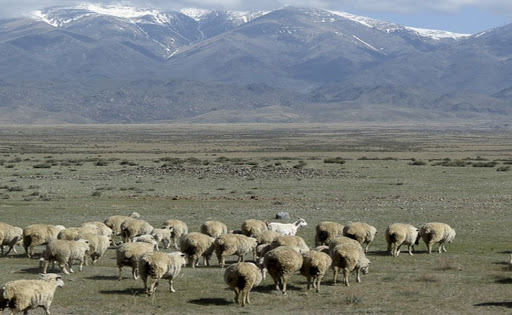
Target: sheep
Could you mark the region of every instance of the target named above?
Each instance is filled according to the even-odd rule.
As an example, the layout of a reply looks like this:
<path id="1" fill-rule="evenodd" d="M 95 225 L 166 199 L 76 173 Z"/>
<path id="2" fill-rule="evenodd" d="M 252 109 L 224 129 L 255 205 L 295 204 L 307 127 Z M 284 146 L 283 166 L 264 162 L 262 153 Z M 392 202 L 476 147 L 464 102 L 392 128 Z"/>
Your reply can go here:
<path id="1" fill-rule="evenodd" d="M 113 237 L 112 236 L 112 229 L 105 224 L 105 223 L 98 221 L 92 221 L 90 222 L 86 222 L 81 224 L 81 227 L 91 226 L 95 226 L 97 230 L 97 234 L 100 235 L 106 236 L 109 238 Z"/>
<path id="2" fill-rule="evenodd" d="M 169 249 L 172 242 L 171 240 L 172 238 L 172 230 L 168 229 L 154 229 L 151 233 L 151 237 L 152 235 L 157 243 L 161 243 L 164 247 L 165 249 Z"/>
<path id="3" fill-rule="evenodd" d="M 23 311 L 26 315 L 30 309 L 34 309 L 38 307 L 42 307 L 47 315 L 51 314 L 50 309 L 54 296 L 55 291 L 57 287 L 63 287 L 64 285 L 63 281 L 60 275 L 56 274 L 41 274 L 42 279 L 36 280 L 18 280 L 7 282 L 1 290 L 0 303 L 0 312 L 7 308 L 11 309 L 11 314 L 15 312 L 17 313 Z"/>
<path id="4" fill-rule="evenodd" d="M 361 282 L 360 273 L 367 274 L 369 269 L 370 261 L 366 256 L 360 244 L 348 243 L 337 245 L 331 250 L 332 265 L 331 266 L 334 272 L 333 285 L 336 285 L 337 277 L 340 267 L 343 271 L 345 285 L 349 287 L 349 282 L 348 278 L 351 271 L 356 271 L 356 280 L 359 284 Z"/>
<path id="5" fill-rule="evenodd" d="M 350 244 L 358 245 L 362 248 L 360 243 L 357 241 L 351 238 L 344 236 L 338 236 L 330 241 L 328 248 L 330 253 L 334 247 L 338 245 L 347 244 L 347 243 Z M 321 248 L 320 246 L 321 250 L 323 250 L 322 246 Z"/>
<path id="6" fill-rule="evenodd" d="M 258 233 L 254 236 L 256 239 L 258 244 L 271 244 L 272 242 L 276 237 L 281 235 L 280 233 L 273 231 L 269 230 L 265 230 Z"/>
<path id="7" fill-rule="evenodd" d="M 303 261 L 300 273 L 307 278 L 307 290 L 310 290 L 311 284 L 311 280 L 313 280 L 313 288 L 315 288 L 316 292 L 319 292 L 320 286 L 321 281 L 328 269 L 332 265 L 332 260 L 330 256 L 324 252 L 312 250 L 302 253 Z"/>
<path id="8" fill-rule="evenodd" d="M 263 274 L 263 269 L 267 269 L 269 273 L 272 277 L 276 286 L 276 290 L 281 291 L 279 285 L 282 285 L 282 293 L 286 295 L 287 283 L 291 276 L 298 271 L 299 271 L 302 266 L 303 260 L 302 255 L 300 254 L 294 249 L 287 246 L 280 246 L 271 250 L 265 254 L 261 268 Z"/>
<path id="9" fill-rule="evenodd" d="M 130 242 L 143 242 L 147 243 L 152 244 L 157 251 L 159 250 L 158 243 L 154 238 L 152 235 L 139 235 L 141 236 L 137 236 L 130 239 Z"/>
<path id="10" fill-rule="evenodd" d="M 61 269 L 66 275 L 74 272 L 72 268 L 72 261 L 79 260 L 79 271 L 82 271 L 84 261 L 86 260 L 86 256 L 90 250 L 89 242 L 84 239 L 74 241 L 68 240 L 53 240 L 48 243 L 46 248 L 43 253 L 44 264 L 43 273 L 47 273 L 48 265 L 53 261 L 57 261 Z"/>
<path id="11" fill-rule="evenodd" d="M 153 227 L 147 222 L 143 220 L 134 219 L 124 221 L 121 225 L 121 236 L 124 242 L 128 241 L 132 238 L 136 236 L 144 235 L 149 234 L 153 231 Z"/>
<path id="12" fill-rule="evenodd" d="M 260 232 L 268 230 L 266 223 L 260 220 L 252 219 L 248 219 L 243 222 L 241 226 L 241 230 L 244 235 L 252 237 L 259 233 Z"/>
<path id="13" fill-rule="evenodd" d="M 436 222 L 430 222 L 421 227 L 419 233 L 424 241 L 428 248 L 428 253 L 431 254 L 432 250 L 433 244 L 439 243 L 439 247 L 438 252 L 446 252 L 445 243 L 451 243 L 454 239 L 456 235 L 456 231 L 447 224 Z"/>
<path id="14" fill-rule="evenodd" d="M 139 259 L 145 254 L 153 252 L 154 248 L 153 244 L 142 242 L 131 242 L 129 243 L 124 243 L 120 245 L 116 248 L 116 257 L 117 265 L 119 269 L 119 275 L 118 280 L 122 280 L 122 266 L 132 266 L 132 275 L 133 279 L 138 280 L 138 269 Z"/>
<path id="15" fill-rule="evenodd" d="M 343 230 L 344 226 L 336 222 L 326 221 L 317 224 L 316 229 L 315 240 L 315 246 L 328 245 L 331 239 L 339 236 L 343 235 Z"/>
<path id="16" fill-rule="evenodd" d="M 227 234 L 228 230 L 226 225 L 223 223 L 219 221 L 205 221 L 200 227 L 200 232 L 214 238 L 216 238 L 222 235 Z"/>
<path id="17" fill-rule="evenodd" d="M 57 239 L 72 240 L 76 240 L 81 237 L 80 236 L 81 234 L 88 233 L 92 233 L 97 234 L 97 230 L 96 226 L 88 225 L 87 226 L 79 227 L 69 227 L 62 230 L 58 233 L 57 238 Z"/>
<path id="18" fill-rule="evenodd" d="M 128 216 L 114 215 L 116 216 L 111 216 L 104 221 L 104 224 L 112 230 L 112 234 L 113 236 L 117 236 L 121 235 L 121 226 L 124 221 L 135 219 L 133 218 Z"/>
<path id="19" fill-rule="evenodd" d="M 374 239 L 377 232 L 376 228 L 368 224 L 361 222 L 351 222 L 343 228 L 343 235 L 350 238 L 357 240 L 364 248 L 365 253 L 368 252 L 369 245 Z"/>
<path id="20" fill-rule="evenodd" d="M 233 255 L 238 255 L 238 262 L 244 261 L 244 257 L 247 253 L 254 252 L 257 245 L 257 242 L 255 238 L 250 237 L 240 234 L 225 234 L 215 239 L 214 244 L 215 251 L 221 268 L 224 268 L 226 256 Z"/>
<path id="21" fill-rule="evenodd" d="M 23 246 L 28 257 L 32 259 L 34 252 L 34 247 L 41 245 L 47 245 L 50 240 L 57 239 L 58 233 L 66 227 L 60 225 L 38 224 L 34 224 L 28 226 L 23 229 Z"/>
<path id="22" fill-rule="evenodd" d="M 94 266 L 100 257 L 101 258 L 110 245 L 110 238 L 104 235 L 99 235 L 92 233 L 83 233 L 80 237 L 88 241 L 90 248 L 89 253 L 89 257 L 91 257 L 92 263 Z M 87 266 L 87 259 L 85 262 Z"/>
<path id="23" fill-rule="evenodd" d="M 414 249 L 414 245 L 419 245 L 419 230 L 415 227 L 413 225 L 400 223 L 395 223 L 389 225 L 386 230 L 385 235 L 388 246 L 387 251 L 391 256 L 397 257 L 400 253 L 400 245 L 407 245 L 408 249 L 409 255 L 413 255 L 412 250 Z"/>
<path id="24" fill-rule="evenodd" d="M 0 246 L 2 255 L 8 255 L 12 249 L 13 250 L 15 245 L 23 238 L 23 232 L 21 228 L 12 226 L 12 225 L 2 222 L 0 222 Z M 4 245 L 10 247 L 5 254 L 4 252 Z"/>
<path id="25" fill-rule="evenodd" d="M 295 249 L 300 253 L 302 253 L 310 250 L 308 246 L 306 244 L 304 240 L 304 239 L 299 236 L 285 235 L 279 235 L 281 236 L 276 237 L 272 243 L 271 244 L 271 248 L 275 248 L 279 246 L 287 246 Z"/>
<path id="26" fill-rule="evenodd" d="M 159 279 L 169 279 L 170 292 L 175 292 L 173 285 L 173 280 L 178 276 L 181 271 L 182 266 L 186 265 L 185 254 L 178 252 L 169 253 L 155 252 L 147 253 L 140 258 L 139 265 L 139 273 L 144 285 L 144 289 L 148 296 L 152 295 L 155 291 L 158 285 Z M 149 289 L 147 285 L 147 280 L 149 276 L 151 279 L 151 283 Z"/>
<path id="27" fill-rule="evenodd" d="M 234 300 L 236 304 L 240 304 L 243 308 L 246 304 L 250 304 L 249 294 L 252 288 L 260 284 L 262 280 L 262 276 L 257 266 L 252 263 L 244 262 L 240 262 L 231 265 L 225 270 L 224 275 L 224 280 L 229 287 L 234 290 L 235 294 Z M 241 300 L 238 298 L 241 292 Z"/>
<path id="28" fill-rule="evenodd" d="M 298 218 L 298 220 L 293 223 L 285 224 L 276 222 L 272 222 L 268 223 L 267 224 L 268 229 L 279 233 L 282 235 L 295 235 L 299 227 L 303 226 L 307 226 L 307 222 L 303 219 L 302 218 Z"/>
<path id="29" fill-rule="evenodd" d="M 174 219 L 170 219 L 165 221 L 162 225 L 162 229 L 167 229 L 171 230 L 171 244 L 174 248 L 178 249 L 179 241 L 182 235 L 187 234 L 188 234 L 188 227 L 186 223 L 180 220 Z"/>
<path id="30" fill-rule="evenodd" d="M 180 239 L 180 248 L 181 252 L 185 253 L 188 260 L 188 265 L 193 268 L 198 264 L 198 261 L 201 256 L 204 257 L 204 263 L 209 267 L 209 260 L 213 254 L 214 248 L 214 238 L 202 233 L 197 232 L 193 232 L 188 234 L 183 235 Z"/>

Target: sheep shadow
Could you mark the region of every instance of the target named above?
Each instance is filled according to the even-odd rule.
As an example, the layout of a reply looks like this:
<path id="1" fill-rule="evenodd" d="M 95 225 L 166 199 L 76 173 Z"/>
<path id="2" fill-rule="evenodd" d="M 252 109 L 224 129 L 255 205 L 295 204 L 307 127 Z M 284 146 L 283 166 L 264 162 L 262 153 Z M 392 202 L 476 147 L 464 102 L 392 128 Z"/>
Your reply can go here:
<path id="1" fill-rule="evenodd" d="M 197 299 L 189 300 L 188 303 L 199 305 L 208 306 L 224 306 L 232 304 L 234 304 L 234 302 L 226 299 L 224 298 L 199 298 L 201 299 Z"/>
<path id="2" fill-rule="evenodd" d="M 125 288 L 127 289 L 117 290 L 103 290 L 97 291 L 101 294 L 112 295 L 128 295 L 132 296 L 141 295 L 145 295 L 145 292 L 143 288 Z"/>
<path id="3" fill-rule="evenodd" d="M 26 268 L 20 269 L 14 273 L 29 274 L 39 274 L 43 272 L 43 268 L 37 267 L 29 267 L 31 268 Z M 48 272 L 60 272 L 60 269 L 56 270 L 48 270 Z"/>
<path id="4" fill-rule="evenodd" d="M 118 276 L 114 275 L 107 275 L 109 276 L 103 275 L 95 275 L 93 276 L 85 277 L 85 279 L 96 280 L 107 280 L 109 281 L 114 280 L 118 280 Z"/>
<path id="5" fill-rule="evenodd" d="M 512 308 L 512 302 L 483 302 L 485 303 L 480 303 L 473 305 L 476 306 L 486 306 L 484 307 L 490 306 L 494 306 L 508 308 Z"/>
<path id="6" fill-rule="evenodd" d="M 496 283 L 505 284 L 512 284 L 512 278 L 506 277 L 508 278 L 499 278 L 495 280 Z"/>
<path id="7" fill-rule="evenodd" d="M 264 285 L 266 286 L 260 285 L 255 287 L 251 290 L 252 292 L 265 293 L 278 292 L 275 288 L 275 284 L 270 284 L 268 285 Z M 302 287 L 296 286 L 289 283 L 287 285 L 287 291 L 299 291 L 303 289 Z"/>

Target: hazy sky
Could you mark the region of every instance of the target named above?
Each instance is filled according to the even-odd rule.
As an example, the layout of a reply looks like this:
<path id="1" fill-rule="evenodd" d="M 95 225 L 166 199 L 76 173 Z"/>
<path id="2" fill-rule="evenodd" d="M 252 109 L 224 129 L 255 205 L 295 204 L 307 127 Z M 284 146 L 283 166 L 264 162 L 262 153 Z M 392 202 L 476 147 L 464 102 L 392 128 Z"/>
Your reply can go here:
<path id="1" fill-rule="evenodd" d="M 397 23 L 408 26 L 424 28 L 439 29 L 462 33 L 476 33 L 507 24 L 512 22 L 512 0 L 300 0 L 296 1 L 288 0 L 181 0 L 172 1 L 166 0 L 98 1 L 48 0 L 0 0 L 0 17 L 15 17 L 34 10 L 49 6 L 67 6 L 87 2 L 102 4 L 121 4 L 160 9 L 178 9 L 188 7 L 211 9 L 242 10 L 272 10 L 280 8 L 286 5 L 321 8 L 342 11 Z"/>

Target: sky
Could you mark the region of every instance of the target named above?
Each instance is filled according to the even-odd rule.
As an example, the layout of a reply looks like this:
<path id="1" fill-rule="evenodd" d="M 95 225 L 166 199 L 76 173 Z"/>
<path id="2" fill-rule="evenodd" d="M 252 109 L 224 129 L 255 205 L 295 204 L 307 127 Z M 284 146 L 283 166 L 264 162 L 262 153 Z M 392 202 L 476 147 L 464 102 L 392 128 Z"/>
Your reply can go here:
<path id="1" fill-rule="evenodd" d="M 18 17 L 35 10 L 51 6 L 66 6 L 88 2 L 107 5 L 121 4 L 147 8 L 152 8 L 164 10 L 187 8 L 194 8 L 249 11 L 258 10 L 269 11 L 281 8 L 287 5 L 302 7 L 310 7 L 341 11 L 396 23 L 406 26 L 421 28 L 436 29 L 468 34 L 474 34 L 507 24 L 512 22 L 512 0 L 294 0 L 176 0 L 133 0 L 127 1 L 97 0 L 84 1 L 68 0 L 0 0 L 0 18 L 13 17 Z"/>

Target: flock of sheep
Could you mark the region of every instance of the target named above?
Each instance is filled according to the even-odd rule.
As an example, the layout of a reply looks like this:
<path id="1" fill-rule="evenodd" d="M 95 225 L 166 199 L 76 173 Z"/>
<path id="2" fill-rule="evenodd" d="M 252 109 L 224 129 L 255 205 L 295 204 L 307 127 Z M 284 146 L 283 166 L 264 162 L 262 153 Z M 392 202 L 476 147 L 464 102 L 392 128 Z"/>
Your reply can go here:
<path id="1" fill-rule="evenodd" d="M 73 273 L 72 264 L 78 262 L 80 271 L 90 258 L 94 265 L 111 245 L 115 246 L 120 281 L 122 277 L 122 267 L 130 266 L 133 279 L 141 278 L 147 296 L 154 293 L 160 279 L 169 280 L 170 291 L 174 293 L 173 282 L 185 265 L 195 268 L 202 256 L 205 265 L 210 265 L 210 259 L 214 252 L 221 268 L 225 266 L 226 256 L 238 256 L 238 262 L 225 268 L 224 281 L 235 293 L 235 302 L 244 306 L 250 302 L 249 292 L 265 278 L 267 273 L 271 276 L 277 289 L 286 294 L 288 280 L 297 272 L 306 277 L 308 290 L 313 286 L 318 293 L 321 281 L 328 269 L 332 268 L 334 274 L 333 285 L 337 280 L 337 276 L 341 269 L 344 285 L 349 286 L 349 273 L 356 271 L 356 281 L 361 282 L 360 273 L 367 274 L 370 262 L 366 255 L 370 244 L 374 239 L 377 231 L 375 227 L 361 222 L 352 222 L 344 226 L 335 222 L 321 222 L 316 227 L 315 248 L 310 250 L 303 238 L 295 235 L 299 227 L 308 225 L 301 217 L 296 222 L 287 224 L 250 219 L 243 222 L 240 230 L 229 231 L 224 223 L 217 221 L 208 221 L 202 224 L 199 232 L 189 232 L 185 222 L 175 219 L 165 221 L 161 228 L 154 228 L 137 213 L 133 213 L 129 216 L 111 216 L 103 222 L 87 222 L 78 227 L 66 227 L 57 225 L 33 224 L 23 229 L 0 222 L 0 246 L 4 256 L 15 250 L 15 245 L 22 245 L 28 257 L 33 257 L 35 246 L 47 245 L 41 254 L 40 262 L 43 272 L 40 280 L 18 280 L 7 282 L 0 291 L 0 312 L 9 307 L 14 313 L 42 306 L 48 315 L 56 288 L 64 286 L 61 275 L 47 273 L 49 265 L 57 263 L 64 274 Z M 446 251 L 445 244 L 452 242 L 456 232 L 447 224 L 434 222 L 426 224 L 419 229 L 409 224 L 395 223 L 388 226 L 385 233 L 389 255 L 398 256 L 402 245 L 408 246 L 408 253 L 412 255 L 413 246 L 423 239 L 430 254 L 434 244 L 439 243 L 439 252 Z M 166 249 L 172 246 L 180 251 L 167 253 L 159 251 L 159 245 Z M 246 254 L 253 254 L 254 263 L 244 262 Z M 115 237 L 120 237 L 120 245 L 116 245 Z M 4 254 L 4 246 L 9 247 Z"/>

